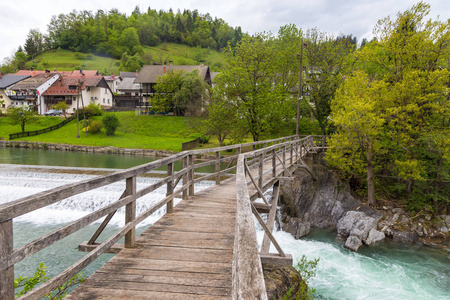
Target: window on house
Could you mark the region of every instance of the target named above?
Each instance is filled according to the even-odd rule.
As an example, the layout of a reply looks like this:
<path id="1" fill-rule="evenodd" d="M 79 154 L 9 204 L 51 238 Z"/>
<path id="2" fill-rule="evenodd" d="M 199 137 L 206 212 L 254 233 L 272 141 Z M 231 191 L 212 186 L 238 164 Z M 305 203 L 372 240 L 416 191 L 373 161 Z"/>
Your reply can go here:
<path id="1" fill-rule="evenodd" d="M 108 90 L 109 89 L 105 88 L 105 93 L 108 94 Z"/>
<path id="2" fill-rule="evenodd" d="M 105 103 L 105 98 L 103 98 L 103 103 Z"/>
<path id="3" fill-rule="evenodd" d="M 69 90 L 76 90 L 77 88 L 77 86 L 75 85 L 69 85 Z"/>
<path id="4" fill-rule="evenodd" d="M 108 98 L 107 103 L 110 104 L 110 99 L 109 100 Z"/>

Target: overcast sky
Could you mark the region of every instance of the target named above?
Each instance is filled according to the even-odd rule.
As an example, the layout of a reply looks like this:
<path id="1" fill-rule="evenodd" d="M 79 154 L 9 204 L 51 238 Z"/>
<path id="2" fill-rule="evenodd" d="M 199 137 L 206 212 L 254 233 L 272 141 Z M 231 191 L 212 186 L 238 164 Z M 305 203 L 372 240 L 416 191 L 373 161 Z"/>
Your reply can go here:
<path id="1" fill-rule="evenodd" d="M 419 1 L 405 0 L 246 0 L 185 0 L 181 1 L 169 0 L 64 0 L 0 0 L 0 21 L 1 27 L 0 34 L 0 63 L 5 57 L 13 55 L 20 45 L 24 45 L 29 29 L 39 29 L 41 33 L 47 33 L 47 27 L 53 15 L 66 14 L 74 10 L 88 10 L 95 12 L 100 9 L 107 10 L 115 8 L 129 16 L 136 6 L 140 6 L 140 11 L 145 12 L 149 6 L 153 9 L 173 10 L 196 9 L 201 13 L 208 13 L 213 17 L 221 18 L 233 27 L 240 26 L 244 32 L 252 34 L 256 32 L 269 31 L 276 33 L 281 26 L 293 23 L 304 30 L 316 27 L 322 31 L 337 34 L 352 34 L 357 37 L 359 42 L 365 37 L 370 39 L 372 35 L 372 30 L 378 20 L 387 16 L 395 17 L 398 12 L 408 9 Z M 450 19 L 450 0 L 427 0 L 431 7 L 430 17 L 434 19 L 439 15 L 442 20 Z"/>

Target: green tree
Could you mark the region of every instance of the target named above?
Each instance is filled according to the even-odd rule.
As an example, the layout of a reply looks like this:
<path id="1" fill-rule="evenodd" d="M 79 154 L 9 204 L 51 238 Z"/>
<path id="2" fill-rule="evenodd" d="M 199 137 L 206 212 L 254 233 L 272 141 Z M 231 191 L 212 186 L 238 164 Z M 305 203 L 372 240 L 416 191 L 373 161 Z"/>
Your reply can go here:
<path id="1" fill-rule="evenodd" d="M 119 127 L 120 123 L 116 115 L 112 114 L 105 114 L 102 119 L 102 122 L 104 129 L 105 127 L 106 133 L 109 137 L 110 136 L 114 135 L 117 128 Z"/>
<path id="2" fill-rule="evenodd" d="M 248 133 L 245 129 L 246 127 L 245 121 L 239 117 L 239 110 L 234 104 L 234 103 L 223 98 L 215 92 L 207 109 L 207 117 L 203 122 L 203 126 L 205 126 L 205 131 L 216 136 L 221 146 L 223 146 L 226 138 L 231 139 L 233 143 L 240 142 L 245 138 Z"/>
<path id="3" fill-rule="evenodd" d="M 207 102 L 208 98 L 208 92 L 209 86 L 203 79 L 199 74 L 197 70 L 184 75 L 181 79 L 181 84 L 178 90 L 173 95 L 174 108 L 177 115 L 188 115 L 192 116 L 201 114 L 205 107 L 205 103 Z"/>
<path id="4" fill-rule="evenodd" d="M 65 101 L 61 101 L 59 102 L 55 105 L 52 106 L 52 108 L 59 110 L 61 110 L 63 113 L 66 118 L 67 116 L 66 117 L 66 112 L 69 108 L 69 107 Z"/>
<path id="5" fill-rule="evenodd" d="M 165 112 L 170 112 L 175 110 L 174 95 L 177 91 L 178 92 L 182 84 L 182 79 L 184 72 L 183 70 L 175 71 L 177 70 L 169 70 L 163 75 L 158 77 L 157 82 L 155 86 L 155 90 L 156 94 L 152 100 L 152 106 L 154 110 Z"/>
<path id="6" fill-rule="evenodd" d="M 237 115 L 245 121 L 244 131 L 249 131 L 254 140 L 257 141 L 270 134 L 271 129 L 279 124 L 289 122 L 295 114 L 295 99 L 291 97 L 291 87 L 289 81 L 283 80 L 284 76 L 278 76 L 282 70 L 278 66 L 282 65 L 279 61 L 285 59 L 281 52 L 277 51 L 275 38 L 270 34 L 260 33 L 253 37 L 244 37 L 234 50 L 229 46 L 226 51 L 226 57 L 224 66 L 213 92 L 218 99 L 225 99 L 238 109 Z"/>
<path id="7" fill-rule="evenodd" d="M 303 51 L 307 64 L 304 81 L 305 102 L 306 103 L 310 114 L 316 119 L 321 129 L 323 135 L 328 135 L 330 132 L 330 124 L 328 116 L 331 114 L 331 101 L 338 87 L 343 81 L 343 75 L 346 65 L 348 55 L 354 48 L 347 39 L 330 36 L 316 29 L 312 29 L 307 31 L 305 39 L 307 45 Z"/>
<path id="8" fill-rule="evenodd" d="M 25 106 L 22 106 L 18 107 L 13 107 L 8 109 L 8 111 L 7 116 L 8 116 L 10 120 L 12 125 L 17 125 L 18 123 L 21 127 L 23 133 L 25 130 L 25 125 L 34 122 L 36 119 L 37 113 L 33 110 Z"/>
<path id="9" fill-rule="evenodd" d="M 330 148 L 327 152 L 327 161 L 330 165 L 338 168 L 343 171 L 345 175 L 357 176 L 365 173 L 367 179 L 368 201 L 370 205 L 376 206 L 374 175 L 374 157 L 376 153 L 380 151 L 381 147 L 380 139 L 385 118 L 381 112 L 380 103 L 385 90 L 383 81 L 373 82 L 369 82 L 368 76 L 362 72 L 358 72 L 353 76 L 349 77 L 342 86 L 337 91 L 335 97 L 331 103 L 332 113 L 330 116 L 336 127 L 336 132 L 330 136 L 328 143 Z"/>
<path id="10" fill-rule="evenodd" d="M 40 54 L 44 51 L 44 37 L 40 32 L 38 29 L 31 29 L 28 34 L 25 43 L 24 48 L 26 52 L 31 58 L 33 60 L 35 56 L 39 55 Z"/>
<path id="11" fill-rule="evenodd" d="M 120 41 L 120 45 L 131 55 L 133 55 L 139 51 L 138 45 L 139 46 L 140 46 L 140 42 L 138 33 L 136 28 L 131 27 L 126 29 L 121 33 L 119 41 Z"/>
<path id="12" fill-rule="evenodd" d="M 410 208 L 419 210 L 425 208 L 437 212 L 440 207 L 449 207 L 450 202 L 448 196 L 450 189 L 446 181 L 448 181 L 450 138 L 450 101 L 448 96 L 450 47 L 450 23 L 441 21 L 424 20 L 430 10 L 430 5 L 420 2 L 405 12 L 400 12 L 395 20 L 388 18 L 379 21 L 375 28 L 376 40 L 366 45 L 356 53 L 358 67 L 366 71 L 374 82 L 383 82 L 385 93 L 377 99 L 378 114 L 385 117 L 380 136 L 381 148 L 373 147 L 373 156 L 378 162 L 379 172 L 383 172 L 383 176 L 390 176 L 397 179 L 386 183 L 401 197 L 408 197 Z M 337 111 L 333 112 L 333 122 L 337 117 Z"/>

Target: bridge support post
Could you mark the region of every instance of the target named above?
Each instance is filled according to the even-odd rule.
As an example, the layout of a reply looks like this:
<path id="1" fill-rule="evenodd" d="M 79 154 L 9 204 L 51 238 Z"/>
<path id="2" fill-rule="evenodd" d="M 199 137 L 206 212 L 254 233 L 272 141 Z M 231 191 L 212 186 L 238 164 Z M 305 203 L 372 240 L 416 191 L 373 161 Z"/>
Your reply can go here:
<path id="1" fill-rule="evenodd" d="M 188 166 L 192 168 L 189 172 L 188 178 L 189 186 L 189 195 L 192 196 L 194 195 L 194 158 L 192 154 L 191 153 L 188 157 Z"/>
<path id="2" fill-rule="evenodd" d="M 5 260 L 8 256 L 12 254 L 13 250 L 13 227 L 12 220 L 8 220 L 0 223 L 0 259 Z M 0 299 L 9 300 L 14 300 L 14 266 L 12 266 L 0 271 Z"/>
<path id="3" fill-rule="evenodd" d="M 283 164 L 286 165 L 286 145 L 283 145 L 282 161 Z M 285 175 L 283 176 L 288 176 L 287 171 L 286 173 L 286 169 L 283 174 Z"/>
<path id="4" fill-rule="evenodd" d="M 277 176 L 276 167 L 276 149 L 273 149 L 272 152 L 272 177 L 276 177 Z"/>
<path id="5" fill-rule="evenodd" d="M 278 200 L 280 187 L 280 181 L 278 181 L 274 184 L 273 191 L 273 195 L 271 203 L 271 207 L 267 221 L 267 227 L 270 232 L 274 231 L 273 230 L 274 223 L 275 219 Z M 264 233 L 263 241 L 261 247 L 261 253 L 269 253 L 270 245 L 270 239 L 268 235 Z"/>
<path id="6" fill-rule="evenodd" d="M 134 199 L 134 201 L 126 205 L 125 212 L 125 224 L 126 224 L 135 220 L 136 216 L 136 202 Z M 135 246 L 135 227 L 134 227 L 128 231 L 125 235 L 125 248 L 131 248 Z M 132 195 L 136 193 L 136 177 L 131 177 L 126 179 L 126 196 Z"/>
<path id="7" fill-rule="evenodd" d="M 167 213 L 173 213 L 173 206 L 174 208 L 173 201 L 173 179 L 174 169 L 174 165 L 173 163 L 169 163 L 167 166 L 167 176 L 170 177 L 171 177 L 171 179 L 167 184 L 167 189 L 166 196 L 171 196 L 171 200 L 167 203 L 166 208 Z"/>
<path id="8" fill-rule="evenodd" d="M 188 180 L 188 173 L 185 173 L 182 178 L 183 182 L 183 186 L 186 187 L 183 189 L 182 198 L 184 200 L 186 200 L 188 197 L 188 192 L 187 188 Z M 188 166 L 188 157 L 184 157 L 183 160 L 183 169 L 186 169 Z"/>
<path id="9" fill-rule="evenodd" d="M 220 185 L 220 151 L 218 151 L 217 150 L 216 155 L 215 173 L 216 173 L 215 179 L 215 183 L 216 185 Z"/>
<path id="10" fill-rule="evenodd" d="M 260 154 L 259 159 L 259 173 L 258 186 L 261 190 L 263 186 L 263 174 L 264 158 L 264 154 Z"/>

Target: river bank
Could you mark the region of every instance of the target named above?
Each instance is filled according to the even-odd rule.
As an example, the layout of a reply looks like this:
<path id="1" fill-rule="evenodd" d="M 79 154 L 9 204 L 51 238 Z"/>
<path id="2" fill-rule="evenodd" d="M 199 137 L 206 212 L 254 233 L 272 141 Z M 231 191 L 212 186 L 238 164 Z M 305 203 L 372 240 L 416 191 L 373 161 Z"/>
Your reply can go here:
<path id="1" fill-rule="evenodd" d="M 136 155 L 152 157 L 156 158 L 161 157 L 166 157 L 174 154 L 170 151 L 159 150 L 143 149 L 134 149 L 118 148 L 110 146 L 91 146 L 75 145 L 65 144 L 45 143 L 39 142 L 17 141 L 10 141 L 0 140 L 0 147 L 15 148 L 41 149 L 46 150 L 72 151 L 111 154 Z"/>

